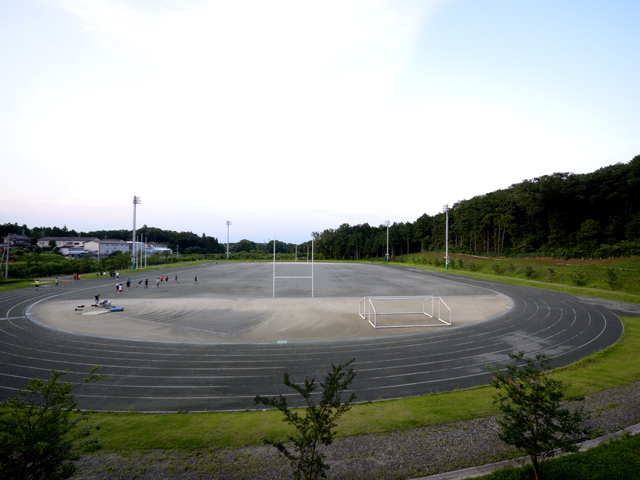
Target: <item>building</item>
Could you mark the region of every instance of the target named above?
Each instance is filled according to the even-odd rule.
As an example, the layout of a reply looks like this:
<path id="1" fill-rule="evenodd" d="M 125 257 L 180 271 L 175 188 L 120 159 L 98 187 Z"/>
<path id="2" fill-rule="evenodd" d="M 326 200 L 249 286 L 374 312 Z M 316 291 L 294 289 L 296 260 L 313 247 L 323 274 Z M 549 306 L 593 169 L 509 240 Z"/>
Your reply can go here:
<path id="1" fill-rule="evenodd" d="M 4 245 L 9 245 L 10 249 L 18 248 L 32 250 L 34 247 L 31 242 L 31 238 L 25 235 L 19 234 L 10 234 L 2 239 Z"/>
<path id="2" fill-rule="evenodd" d="M 130 253 L 131 248 L 131 244 L 119 239 L 94 239 L 84 243 L 84 249 L 89 251 L 92 256 L 107 256 L 117 251 L 125 253 Z"/>
<path id="3" fill-rule="evenodd" d="M 165 252 L 172 254 L 172 249 L 168 248 L 167 244 L 166 243 L 154 242 L 148 242 L 147 244 L 147 248 L 150 253 L 149 254 Z"/>
<path id="4" fill-rule="evenodd" d="M 98 240 L 98 238 L 94 237 L 43 237 L 37 241 L 38 247 L 44 248 L 49 246 L 51 240 L 54 240 L 56 243 L 56 247 L 61 249 L 64 248 L 76 248 L 84 249 L 84 244 L 89 241 Z"/>

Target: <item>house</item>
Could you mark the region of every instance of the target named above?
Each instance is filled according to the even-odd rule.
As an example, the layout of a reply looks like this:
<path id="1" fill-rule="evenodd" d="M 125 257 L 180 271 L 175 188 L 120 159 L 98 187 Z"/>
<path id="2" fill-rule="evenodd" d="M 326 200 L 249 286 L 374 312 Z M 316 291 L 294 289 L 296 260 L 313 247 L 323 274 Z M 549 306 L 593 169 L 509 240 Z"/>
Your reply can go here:
<path id="1" fill-rule="evenodd" d="M 54 240 L 56 243 L 56 247 L 61 249 L 64 248 L 75 248 L 79 247 L 84 250 L 84 244 L 88 241 L 95 240 L 99 240 L 95 237 L 42 237 L 37 243 L 39 247 L 43 248 L 48 247 L 51 240 Z"/>
<path id="2" fill-rule="evenodd" d="M 10 234 L 3 238 L 3 244 L 5 245 L 9 244 L 10 249 L 16 248 L 27 249 L 32 250 L 34 247 L 31 242 L 31 238 L 25 235 L 19 234 Z"/>
<path id="3" fill-rule="evenodd" d="M 89 251 L 92 256 L 107 256 L 116 251 L 120 251 L 124 253 L 129 253 L 131 250 L 131 244 L 119 239 L 94 239 L 84 243 L 84 249 Z"/>

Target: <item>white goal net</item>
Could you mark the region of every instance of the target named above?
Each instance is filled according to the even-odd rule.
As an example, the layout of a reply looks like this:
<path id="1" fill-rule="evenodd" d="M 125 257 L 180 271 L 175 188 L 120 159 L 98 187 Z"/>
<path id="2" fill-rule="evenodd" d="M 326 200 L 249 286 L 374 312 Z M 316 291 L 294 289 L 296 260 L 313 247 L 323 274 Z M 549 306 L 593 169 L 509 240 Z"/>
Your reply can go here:
<path id="1" fill-rule="evenodd" d="M 366 296 L 359 302 L 359 314 L 362 319 L 366 320 L 375 328 L 395 328 L 448 326 L 452 325 L 451 316 L 451 310 L 441 297 L 431 296 Z"/>

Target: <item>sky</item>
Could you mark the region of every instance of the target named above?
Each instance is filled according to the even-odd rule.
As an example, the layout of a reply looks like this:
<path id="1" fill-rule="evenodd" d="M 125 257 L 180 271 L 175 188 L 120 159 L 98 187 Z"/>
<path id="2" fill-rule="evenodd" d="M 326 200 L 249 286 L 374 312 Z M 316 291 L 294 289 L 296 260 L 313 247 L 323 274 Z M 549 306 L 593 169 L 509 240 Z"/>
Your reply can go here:
<path id="1" fill-rule="evenodd" d="M 0 3 L 0 223 L 66 227 L 80 231 L 132 228 L 134 194 L 143 200 L 137 208 L 137 225 L 209 235 L 226 241 L 226 220 L 231 221 L 230 240 L 306 242 L 312 232 L 352 224 L 414 221 L 423 214 L 436 215 L 444 206 L 555 172 L 587 173 L 619 162 L 626 163 L 640 153 L 640 2 L 633 0 L 393 0 L 287 1 L 241 0 L 7 0 Z"/>

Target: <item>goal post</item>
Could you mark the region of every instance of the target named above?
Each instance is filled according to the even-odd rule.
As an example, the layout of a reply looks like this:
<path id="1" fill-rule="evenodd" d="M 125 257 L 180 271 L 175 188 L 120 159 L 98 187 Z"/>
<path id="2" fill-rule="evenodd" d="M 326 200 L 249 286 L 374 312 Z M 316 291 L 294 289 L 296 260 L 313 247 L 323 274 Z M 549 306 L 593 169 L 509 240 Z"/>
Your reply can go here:
<path id="1" fill-rule="evenodd" d="M 441 297 L 435 296 L 364 296 L 359 303 L 359 316 L 370 323 L 375 328 L 398 328 L 452 326 L 451 309 Z"/>
<path id="2" fill-rule="evenodd" d="M 314 298 L 314 239 L 312 238 L 311 265 L 311 276 L 276 276 L 276 239 L 274 235 L 273 267 L 273 272 L 272 276 L 273 286 L 273 299 L 276 295 L 276 279 L 311 279 L 311 297 Z"/>

